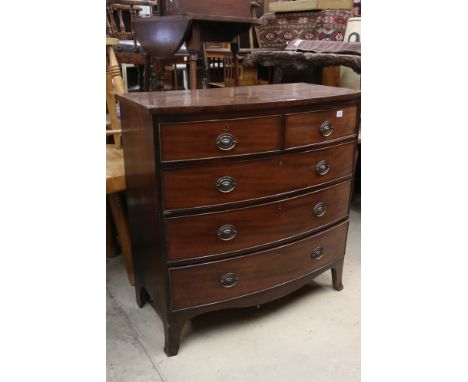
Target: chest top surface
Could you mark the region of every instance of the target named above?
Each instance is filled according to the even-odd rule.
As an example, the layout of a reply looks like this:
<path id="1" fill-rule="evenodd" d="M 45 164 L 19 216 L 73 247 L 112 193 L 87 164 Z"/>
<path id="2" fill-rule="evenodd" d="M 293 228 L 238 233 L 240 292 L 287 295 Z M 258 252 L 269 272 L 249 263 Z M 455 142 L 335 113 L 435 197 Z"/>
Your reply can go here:
<path id="1" fill-rule="evenodd" d="M 271 108 L 313 105 L 328 102 L 344 102 L 360 99 L 360 91 L 349 89 L 302 83 L 288 84 L 262 85 L 227 88 L 161 92 L 146 92 L 117 95 L 118 101 L 132 103 L 154 114 L 183 114 L 216 111 L 240 111 L 255 110 L 259 108 Z"/>

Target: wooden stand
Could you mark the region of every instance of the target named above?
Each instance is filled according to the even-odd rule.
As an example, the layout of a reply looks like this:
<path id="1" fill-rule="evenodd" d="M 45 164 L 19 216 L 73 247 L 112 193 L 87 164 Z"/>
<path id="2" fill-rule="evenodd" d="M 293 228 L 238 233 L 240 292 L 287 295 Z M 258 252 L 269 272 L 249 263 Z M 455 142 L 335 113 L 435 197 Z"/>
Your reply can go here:
<path id="1" fill-rule="evenodd" d="M 196 89 L 200 86 L 197 79 L 198 63 L 203 56 L 203 43 L 208 42 L 230 42 L 233 55 L 233 65 L 238 68 L 238 60 L 237 56 L 238 46 L 234 40 L 241 34 L 250 30 L 253 25 L 258 24 L 259 20 L 249 17 L 216 16 L 198 15 L 193 15 L 153 17 L 135 20 L 134 29 L 137 37 L 146 52 L 157 59 L 167 59 L 173 57 L 184 41 L 190 54 L 189 62 L 190 68 L 190 89 Z M 235 84 L 239 85 L 239 79 L 236 73 L 234 77 Z"/>

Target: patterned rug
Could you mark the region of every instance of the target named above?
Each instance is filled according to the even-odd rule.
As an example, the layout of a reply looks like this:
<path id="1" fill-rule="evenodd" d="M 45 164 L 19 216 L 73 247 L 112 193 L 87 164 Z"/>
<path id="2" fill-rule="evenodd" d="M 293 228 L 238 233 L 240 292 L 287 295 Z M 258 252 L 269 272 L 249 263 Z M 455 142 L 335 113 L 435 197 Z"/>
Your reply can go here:
<path id="1" fill-rule="evenodd" d="M 260 48 L 271 48 L 284 49 L 289 42 L 297 38 L 305 40 L 316 40 L 343 41 L 348 19 L 353 16 L 353 10 L 319 10 L 315 11 L 282 13 L 268 13 L 262 16 L 263 23 L 260 26 Z"/>

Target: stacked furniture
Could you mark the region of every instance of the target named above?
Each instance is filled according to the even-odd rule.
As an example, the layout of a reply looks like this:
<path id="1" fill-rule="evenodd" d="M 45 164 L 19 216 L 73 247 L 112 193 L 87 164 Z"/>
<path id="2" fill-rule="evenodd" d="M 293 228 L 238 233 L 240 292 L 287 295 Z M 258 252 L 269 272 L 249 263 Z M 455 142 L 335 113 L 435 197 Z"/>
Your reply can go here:
<path id="1" fill-rule="evenodd" d="M 346 29 L 347 20 L 354 15 L 352 9 L 345 9 L 331 10 L 315 10 L 299 12 L 277 13 L 268 13 L 261 17 L 262 23 L 259 27 L 259 34 L 260 38 L 259 43 L 261 48 L 270 49 L 284 49 L 289 42 L 295 39 L 314 40 L 343 41 Z"/>
<path id="2" fill-rule="evenodd" d="M 136 297 L 140 307 L 149 301 L 162 318 L 165 332 L 165 350 L 168 356 L 177 354 L 182 330 L 186 321 L 208 311 L 257 305 L 282 297 L 309 283 L 319 274 L 331 269 L 334 289 L 341 290 L 353 173 L 355 167 L 357 130 L 360 102 L 360 91 L 299 83 L 172 92 L 138 93 L 118 96 L 121 107 L 127 192 L 134 262 Z"/>
<path id="3" fill-rule="evenodd" d="M 274 0 L 270 0 L 268 8 L 272 12 L 292 12 L 313 10 L 332 9 L 349 9 L 353 8 L 353 0 Z"/>
<path id="4" fill-rule="evenodd" d="M 199 86 L 198 76 L 200 59 L 203 55 L 203 44 L 207 42 L 231 42 L 241 34 L 250 30 L 252 26 L 258 24 L 259 20 L 252 17 L 252 8 L 257 7 L 249 0 L 238 0 L 234 2 L 230 0 L 201 0 L 197 1 L 187 0 L 161 0 L 157 3 L 161 15 L 148 18 L 141 18 L 133 22 L 137 38 L 147 53 L 162 63 L 166 60 L 171 59 L 184 42 L 190 55 L 190 88 L 195 89 Z M 238 82 L 238 61 L 237 56 L 238 48 L 237 44 L 231 44 L 236 86 Z M 162 76 L 162 71 L 158 71 L 157 76 Z"/>
<path id="5" fill-rule="evenodd" d="M 157 5 L 156 1 L 139 0 L 106 0 L 106 33 L 108 37 L 119 39 L 119 44 L 115 47 L 117 58 L 122 65 L 137 65 L 139 76 L 139 84 L 140 90 L 150 91 L 150 62 L 149 58 L 138 43 L 132 27 L 132 23 L 139 18 L 143 6 L 149 7 L 152 13 L 157 13 Z M 124 78 L 126 76 L 124 71 Z"/>
<path id="6" fill-rule="evenodd" d="M 266 51 L 276 51 L 285 49 L 287 45 L 297 39 L 305 40 L 334 41 L 343 41 L 348 19 L 353 16 L 352 1 L 328 1 L 286 1 L 270 3 L 269 10 L 275 9 L 276 13 L 267 13 L 261 17 L 262 24 L 256 29 L 260 48 Z M 340 72 L 337 67 L 325 67 L 319 66 L 315 67 L 309 62 L 304 68 L 292 67 L 284 68 L 276 66 L 273 70 L 273 83 L 303 81 L 313 83 L 320 83 L 333 86 L 339 86 Z M 326 6 L 330 9 L 320 9 Z M 335 7 L 342 7 L 340 10 Z M 256 64 L 261 64 L 258 60 Z"/>

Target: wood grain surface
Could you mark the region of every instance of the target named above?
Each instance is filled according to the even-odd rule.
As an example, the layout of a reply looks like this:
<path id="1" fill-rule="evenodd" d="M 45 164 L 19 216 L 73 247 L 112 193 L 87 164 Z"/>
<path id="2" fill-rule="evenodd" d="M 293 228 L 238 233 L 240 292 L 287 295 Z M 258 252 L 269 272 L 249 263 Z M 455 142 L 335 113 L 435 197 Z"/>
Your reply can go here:
<path id="1" fill-rule="evenodd" d="M 355 142 L 349 143 L 303 153 L 298 153 L 271 158 L 237 162 L 226 164 L 207 164 L 195 171 L 191 168 L 171 169 L 163 170 L 164 204 L 167 210 L 190 208 L 199 206 L 216 205 L 268 197 L 311 187 L 351 175 L 353 170 Z M 216 187 L 217 181 L 226 175 L 235 180 L 236 186 L 234 190 L 228 193 L 221 193 Z M 325 160 L 329 163 L 330 169 L 326 175 L 321 176 L 316 173 L 316 166 L 320 160 Z"/>
<path id="2" fill-rule="evenodd" d="M 332 228 L 297 242 L 270 250 L 209 263 L 169 269 L 172 292 L 172 310 L 198 306 L 232 298 L 263 290 L 295 279 L 313 271 L 343 256 L 345 251 L 348 222 L 344 222 Z M 220 282 L 221 278 L 231 272 L 239 278 L 237 284 L 231 287 L 223 287 Z M 315 247 L 322 247 L 324 251 L 323 256 L 317 260 L 310 257 Z"/>
<path id="3" fill-rule="evenodd" d="M 301 113 L 287 114 L 285 117 L 285 148 L 294 148 L 319 143 L 356 134 L 357 106 L 343 108 L 331 109 L 319 111 Z M 331 133 L 327 136 L 321 135 L 321 125 L 328 122 L 331 127 Z"/>
<path id="4" fill-rule="evenodd" d="M 270 117 L 247 118 L 165 124 L 160 125 L 162 161 L 170 161 L 196 159 L 216 157 L 224 157 L 243 154 L 249 154 L 279 150 L 281 142 L 281 116 L 272 116 Z M 223 151 L 217 147 L 217 138 L 223 134 L 229 134 L 237 141 L 234 149 Z"/>
<path id="5" fill-rule="evenodd" d="M 263 85 L 213 89 L 204 89 L 184 91 L 158 92 L 147 93 L 143 92 L 121 95 L 117 95 L 117 99 L 124 99 L 152 112 L 159 115 L 174 114 L 199 113 L 254 110 L 270 110 L 274 108 L 314 105 L 330 102 L 335 102 L 356 100 L 360 99 L 360 91 L 355 90 L 302 83 Z"/>
<path id="6" fill-rule="evenodd" d="M 349 199 L 351 188 L 351 181 L 347 181 L 337 185 L 318 191 L 299 196 L 257 206 L 204 214 L 170 218 L 166 218 L 166 230 L 168 250 L 168 260 L 181 260 L 214 256 L 266 244 L 289 238 L 309 232 L 347 217 L 349 206 Z M 226 225 L 233 225 L 238 232 L 233 239 L 226 241 L 220 239 L 217 234 L 219 229 Z M 326 204 L 326 213 L 320 217 L 315 216 L 313 212 L 314 206 L 321 201 Z"/>
<path id="7" fill-rule="evenodd" d="M 106 150 L 106 194 L 113 193 L 123 191 L 126 189 L 125 170 L 124 165 L 123 150 L 114 147 L 114 145 L 107 145 Z"/>

